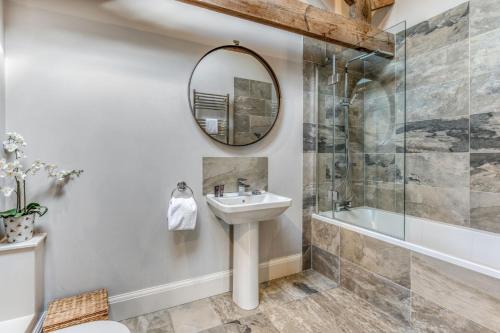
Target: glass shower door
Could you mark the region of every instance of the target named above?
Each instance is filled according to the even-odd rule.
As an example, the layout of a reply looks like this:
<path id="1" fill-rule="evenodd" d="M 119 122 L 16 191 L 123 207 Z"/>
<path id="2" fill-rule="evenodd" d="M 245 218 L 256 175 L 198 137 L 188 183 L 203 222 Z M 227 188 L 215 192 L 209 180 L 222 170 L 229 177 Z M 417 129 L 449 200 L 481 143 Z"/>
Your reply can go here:
<path id="1" fill-rule="evenodd" d="M 394 35 L 396 47 L 394 56 L 380 51 L 366 52 L 332 46 L 326 48 L 331 50 L 330 61 L 325 68 L 318 66 L 318 161 L 317 165 L 318 183 L 318 210 L 320 214 L 395 237 L 403 239 L 405 234 L 404 211 L 404 182 L 405 160 L 404 133 L 406 98 L 405 89 L 406 71 L 405 22 L 387 31 Z M 321 104 L 326 96 L 331 96 L 328 107 L 322 108 Z"/>

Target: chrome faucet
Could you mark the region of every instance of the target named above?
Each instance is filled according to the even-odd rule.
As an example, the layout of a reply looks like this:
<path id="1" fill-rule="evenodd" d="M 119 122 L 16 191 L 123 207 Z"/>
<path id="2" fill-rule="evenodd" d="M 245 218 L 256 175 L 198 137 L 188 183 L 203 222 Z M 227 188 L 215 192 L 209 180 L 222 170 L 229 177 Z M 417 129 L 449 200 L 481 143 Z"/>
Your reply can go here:
<path id="1" fill-rule="evenodd" d="M 243 178 L 238 178 L 237 181 L 238 194 L 241 195 L 245 195 L 247 191 L 250 187 L 250 185 L 246 184 L 247 179 Z"/>

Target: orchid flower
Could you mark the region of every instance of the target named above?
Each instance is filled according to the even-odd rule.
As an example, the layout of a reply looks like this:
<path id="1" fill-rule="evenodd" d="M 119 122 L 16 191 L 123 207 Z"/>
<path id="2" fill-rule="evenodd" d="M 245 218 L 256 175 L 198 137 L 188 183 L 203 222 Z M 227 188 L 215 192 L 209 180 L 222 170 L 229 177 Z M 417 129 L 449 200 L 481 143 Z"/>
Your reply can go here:
<path id="1" fill-rule="evenodd" d="M 5 197 L 9 197 L 14 191 L 14 188 L 8 187 L 2 187 L 1 186 L 0 191 Z"/>
<path id="2" fill-rule="evenodd" d="M 79 177 L 84 170 L 73 170 L 69 171 L 63 170 L 59 170 L 57 165 L 46 163 L 36 159 L 28 169 L 24 169 L 21 159 L 26 158 L 23 149 L 27 145 L 23 136 L 15 132 L 6 132 L 6 141 L 3 141 L 4 150 L 9 153 L 15 153 L 13 161 L 8 161 L 5 159 L 0 159 L 0 178 L 10 178 L 14 180 L 16 184 L 16 189 L 8 186 L 0 187 L 0 191 L 3 195 L 9 197 L 14 191 L 17 196 L 17 207 L 13 209 L 4 212 L 0 212 L 0 217 L 20 216 L 37 213 L 41 216 L 46 213 L 46 208 L 36 203 L 27 204 L 26 199 L 26 177 L 38 174 L 40 170 L 45 169 L 49 178 L 55 178 L 56 183 L 60 183 L 72 179 L 74 176 Z"/>

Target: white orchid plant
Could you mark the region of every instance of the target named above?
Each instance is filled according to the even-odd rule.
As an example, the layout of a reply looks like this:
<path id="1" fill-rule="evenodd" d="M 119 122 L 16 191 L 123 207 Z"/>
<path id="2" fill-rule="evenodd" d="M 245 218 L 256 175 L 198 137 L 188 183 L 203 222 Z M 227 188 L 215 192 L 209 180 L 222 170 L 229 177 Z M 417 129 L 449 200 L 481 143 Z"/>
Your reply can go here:
<path id="1" fill-rule="evenodd" d="M 7 154 L 13 157 L 10 162 L 4 158 L 0 159 L 0 178 L 5 179 L 4 183 L 13 183 L 13 186 L 0 186 L 0 192 L 6 197 L 10 197 L 14 192 L 16 195 L 16 208 L 0 212 L 0 217 L 4 218 L 13 217 L 19 217 L 34 214 L 42 216 L 47 212 L 48 208 L 34 202 L 28 204 L 26 200 L 26 181 L 28 177 L 38 174 L 42 169 L 46 171 L 47 175 L 57 183 L 61 184 L 75 177 L 79 177 L 84 170 L 73 170 L 67 171 L 63 170 L 59 170 L 57 165 L 46 163 L 36 159 L 28 168 L 24 167 L 22 161 L 27 157 L 24 153 L 24 147 L 27 145 L 24 139 L 20 134 L 13 132 L 7 132 L 6 139 L 3 143 L 3 147 Z"/>

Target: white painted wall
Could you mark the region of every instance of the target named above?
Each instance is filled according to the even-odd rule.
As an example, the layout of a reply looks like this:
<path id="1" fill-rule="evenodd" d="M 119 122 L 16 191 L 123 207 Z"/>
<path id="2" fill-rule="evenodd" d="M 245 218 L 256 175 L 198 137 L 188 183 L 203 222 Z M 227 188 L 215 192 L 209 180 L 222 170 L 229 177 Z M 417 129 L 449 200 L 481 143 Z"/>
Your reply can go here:
<path id="1" fill-rule="evenodd" d="M 60 194 L 50 189 L 43 176 L 28 188 L 30 196 L 48 206 L 50 212 L 39 221 L 38 227 L 48 232 L 46 263 L 46 300 L 100 287 L 107 287 L 113 295 L 229 269 L 230 256 L 229 229 L 213 217 L 202 197 L 202 156 L 269 156 L 269 190 L 293 198 L 293 206 L 278 220 L 267 223 L 261 228 L 261 261 L 301 253 L 302 91 L 302 37 L 237 19 L 236 31 L 246 30 L 245 41 L 260 40 L 263 32 L 268 32 L 264 42 L 242 42 L 262 54 L 275 70 L 282 87 L 282 111 L 276 126 L 268 137 L 257 144 L 244 148 L 231 148 L 215 143 L 203 134 L 192 118 L 187 101 L 187 87 L 189 76 L 196 62 L 207 50 L 223 42 L 201 44 L 196 41 L 207 32 L 195 30 L 200 22 L 195 22 L 188 35 L 177 33 L 182 39 L 170 37 L 177 34 L 166 27 L 139 29 L 135 19 L 130 19 L 130 28 L 125 17 L 111 18 L 101 12 L 121 1 L 101 1 L 11 0 L 6 4 L 7 96 L 7 127 L 24 134 L 29 144 L 27 154 L 32 158 L 42 158 L 68 168 L 81 168 L 86 171 L 81 178 L 71 183 Z M 194 190 L 200 208 L 197 230 L 190 232 L 167 232 L 165 217 L 166 203 L 175 184 L 184 179 Z M 145 10 L 154 1 L 141 1 Z M 197 12 L 201 9 L 187 6 Z"/>
<path id="2" fill-rule="evenodd" d="M 6 122 L 5 101 L 5 54 L 4 25 L 4 1 L 0 0 L 0 142 L 4 141 L 5 126 Z M 5 206 L 5 200 L 3 196 L 0 196 L 0 211 L 3 211 Z M 2 232 L 2 228 L 4 227 L 0 226 L 0 239 L 3 237 Z M 0 153 L 0 158 L 4 156 L 3 149 Z"/>
<path id="3" fill-rule="evenodd" d="M 407 21 L 407 27 L 411 27 L 425 20 L 442 13 L 467 1 L 463 0 L 417 0 L 396 0 L 393 6 L 384 8 L 377 11 L 374 16 L 371 23 L 383 29 L 387 29 L 398 24 L 402 21 Z"/>

